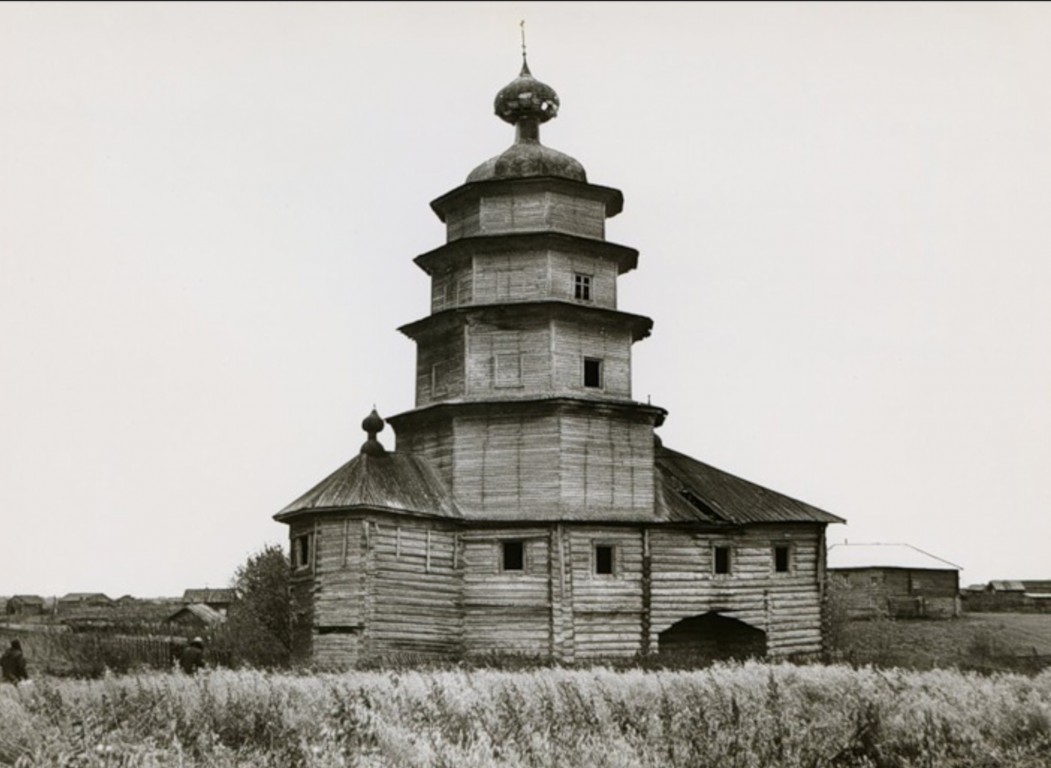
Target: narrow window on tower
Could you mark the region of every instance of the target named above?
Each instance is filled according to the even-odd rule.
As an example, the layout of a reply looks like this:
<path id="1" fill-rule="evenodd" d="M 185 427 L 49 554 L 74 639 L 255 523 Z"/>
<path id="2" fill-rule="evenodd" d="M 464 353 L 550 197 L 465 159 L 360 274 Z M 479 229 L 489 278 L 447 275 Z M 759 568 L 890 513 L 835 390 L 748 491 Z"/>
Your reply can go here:
<path id="1" fill-rule="evenodd" d="M 714 549 L 714 574 L 731 574 L 731 551 L 729 546 L 716 546 Z"/>
<path id="2" fill-rule="evenodd" d="M 293 567 L 297 569 L 309 567 L 311 563 L 313 536 L 312 532 L 294 537 L 292 541 L 292 557 Z"/>
<path id="3" fill-rule="evenodd" d="M 590 388 L 600 388 L 603 386 L 602 381 L 602 360 L 594 358 L 585 358 L 583 363 L 584 367 L 583 375 L 584 381 L 584 386 Z"/>
<path id="4" fill-rule="evenodd" d="M 780 573 L 788 573 L 790 570 L 790 549 L 788 545 L 778 545 L 774 547 L 774 571 Z"/>
<path id="5" fill-rule="evenodd" d="M 577 273 L 574 276 L 574 298 L 583 301 L 592 301 L 591 287 L 592 279 L 591 275 Z"/>
<path id="6" fill-rule="evenodd" d="M 595 545 L 594 554 L 595 573 L 599 575 L 614 575 L 614 547 L 610 545 L 600 545 Z"/>
<path id="7" fill-rule="evenodd" d="M 524 542 L 519 540 L 502 542 L 502 547 L 501 570 L 505 571 L 516 572 L 524 571 Z"/>

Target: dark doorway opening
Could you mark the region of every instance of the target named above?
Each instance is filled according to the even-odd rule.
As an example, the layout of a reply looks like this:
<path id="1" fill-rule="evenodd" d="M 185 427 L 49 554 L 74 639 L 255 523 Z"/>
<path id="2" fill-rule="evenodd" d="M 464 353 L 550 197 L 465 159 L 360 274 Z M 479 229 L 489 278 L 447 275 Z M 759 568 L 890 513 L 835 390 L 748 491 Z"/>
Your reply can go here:
<path id="1" fill-rule="evenodd" d="M 680 661 L 695 661 L 700 664 L 712 661 L 764 657 L 767 650 L 766 633 L 737 619 L 711 612 L 702 615 L 688 618 L 678 622 L 658 635 L 658 649 L 661 656 Z"/>

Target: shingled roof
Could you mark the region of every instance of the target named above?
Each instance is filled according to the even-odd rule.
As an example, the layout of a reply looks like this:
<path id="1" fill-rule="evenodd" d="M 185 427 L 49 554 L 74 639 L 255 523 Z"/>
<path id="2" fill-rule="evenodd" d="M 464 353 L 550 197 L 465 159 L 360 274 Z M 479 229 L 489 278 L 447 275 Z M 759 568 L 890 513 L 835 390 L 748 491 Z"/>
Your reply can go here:
<path id="1" fill-rule="evenodd" d="M 375 456 L 360 453 L 274 516 L 276 520 L 281 521 L 297 513 L 328 510 L 361 508 L 460 519 L 462 515 L 445 483 L 425 459 L 412 455 L 390 452 Z"/>
<path id="2" fill-rule="evenodd" d="M 760 523 L 797 522 L 842 523 L 844 519 L 808 504 L 789 497 L 723 471 L 678 452 L 658 445 L 655 452 L 656 482 L 655 514 L 658 520 L 734 525 Z"/>

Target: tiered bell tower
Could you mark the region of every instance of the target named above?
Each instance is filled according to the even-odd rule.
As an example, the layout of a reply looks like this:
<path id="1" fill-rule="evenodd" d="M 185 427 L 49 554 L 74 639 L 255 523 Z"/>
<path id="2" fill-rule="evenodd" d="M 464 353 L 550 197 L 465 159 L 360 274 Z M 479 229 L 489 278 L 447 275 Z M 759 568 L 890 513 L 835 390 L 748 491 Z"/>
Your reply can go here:
<path id="1" fill-rule="evenodd" d="M 415 409 L 390 418 L 397 437 L 397 450 L 424 456 L 438 469 L 467 518 L 499 520 L 651 520 L 654 504 L 654 427 L 663 422 L 664 409 L 633 401 L 631 394 L 631 348 L 650 333 L 651 319 L 617 310 L 617 277 L 636 267 L 638 251 L 605 240 L 605 219 L 621 212 L 623 195 L 617 190 L 588 183 L 581 163 L 539 143 L 539 126 L 557 115 L 560 100 L 552 88 L 534 78 L 524 60 L 521 74 L 495 96 L 495 114 L 516 127 L 513 146 L 472 170 L 464 184 L 432 202 L 432 208 L 447 227 L 447 243 L 415 258 L 432 282 L 430 314 L 399 329 L 417 344 Z"/>

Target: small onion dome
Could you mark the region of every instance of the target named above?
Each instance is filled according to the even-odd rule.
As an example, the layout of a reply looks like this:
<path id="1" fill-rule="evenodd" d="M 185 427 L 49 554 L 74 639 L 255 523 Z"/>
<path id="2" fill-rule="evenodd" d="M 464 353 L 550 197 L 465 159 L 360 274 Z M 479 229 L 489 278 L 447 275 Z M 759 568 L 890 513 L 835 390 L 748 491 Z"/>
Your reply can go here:
<path id="1" fill-rule="evenodd" d="M 531 118 L 540 123 L 546 122 L 557 115 L 560 103 L 558 95 L 552 87 L 535 79 L 530 71 L 524 59 L 522 69 L 518 77 L 499 91 L 494 102 L 494 113 L 507 123 L 516 124 L 523 119 Z"/>
<path id="2" fill-rule="evenodd" d="M 385 424 L 384 420 L 380 417 L 375 408 L 371 412 L 362 422 L 362 429 L 367 432 L 368 438 L 361 448 L 360 452 L 365 455 L 377 457 L 386 455 L 386 451 L 382 444 L 376 439 L 376 434 L 383 430 Z"/>

